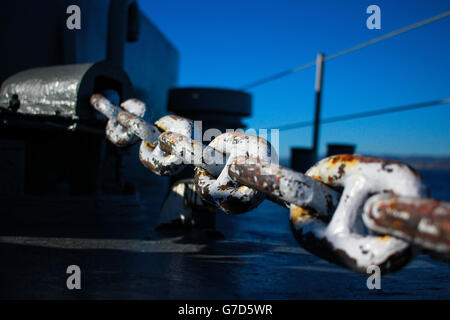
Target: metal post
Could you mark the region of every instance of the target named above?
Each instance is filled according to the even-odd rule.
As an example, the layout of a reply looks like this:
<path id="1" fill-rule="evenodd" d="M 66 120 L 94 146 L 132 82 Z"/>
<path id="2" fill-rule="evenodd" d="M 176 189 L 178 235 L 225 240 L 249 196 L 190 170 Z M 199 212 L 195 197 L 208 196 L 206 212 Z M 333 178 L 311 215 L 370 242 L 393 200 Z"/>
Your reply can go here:
<path id="1" fill-rule="evenodd" d="M 317 156 L 318 148 L 319 131 L 320 121 L 321 97 L 322 89 L 323 69 L 324 55 L 318 52 L 316 60 L 316 66 L 315 89 L 316 94 L 315 101 L 315 113 L 314 122 L 313 145 L 313 151 Z"/>

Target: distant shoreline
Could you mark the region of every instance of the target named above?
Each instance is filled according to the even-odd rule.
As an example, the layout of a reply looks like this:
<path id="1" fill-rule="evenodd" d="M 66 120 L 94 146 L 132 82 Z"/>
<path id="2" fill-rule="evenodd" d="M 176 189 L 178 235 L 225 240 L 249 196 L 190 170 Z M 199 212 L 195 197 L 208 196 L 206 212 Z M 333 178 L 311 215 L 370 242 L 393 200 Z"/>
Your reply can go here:
<path id="1" fill-rule="evenodd" d="M 385 158 L 393 159 L 396 160 L 407 163 L 413 167 L 417 169 L 424 170 L 428 170 L 432 169 L 437 170 L 450 170 L 450 157 L 436 157 L 414 156 L 397 157 L 391 156 L 386 156 Z"/>
<path id="2" fill-rule="evenodd" d="M 376 157 L 395 160 L 406 163 L 416 169 L 421 170 L 450 170 L 450 156 L 437 157 L 435 156 L 405 156 L 383 155 L 368 155 L 366 156 Z M 287 166 L 291 163 L 289 158 L 280 158 L 280 164 Z M 324 156 L 319 158 L 321 159 L 325 157 Z"/>

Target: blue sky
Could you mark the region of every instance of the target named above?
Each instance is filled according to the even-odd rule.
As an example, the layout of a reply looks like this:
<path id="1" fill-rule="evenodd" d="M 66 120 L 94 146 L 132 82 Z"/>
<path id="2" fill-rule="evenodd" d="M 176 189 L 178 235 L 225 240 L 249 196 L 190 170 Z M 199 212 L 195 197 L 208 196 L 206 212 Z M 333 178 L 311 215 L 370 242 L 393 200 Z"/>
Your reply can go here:
<path id="1" fill-rule="evenodd" d="M 424 0 L 406 1 L 347 1 L 229 0 L 225 1 L 183 0 L 140 0 L 140 6 L 180 52 L 179 86 L 210 86 L 236 88 L 274 73 L 314 60 L 318 51 L 327 55 L 438 14 L 450 9 L 450 1 Z M 450 16 L 444 19 L 325 63 L 322 111 L 322 118 L 450 97 Z M 450 155 L 450 104 L 430 108 L 324 125 L 320 129 L 320 153 L 325 153 L 326 143 L 355 143 L 358 153 L 404 155 Z M 312 120 L 314 100 L 314 67 L 250 90 L 253 96 L 253 115 L 244 122 L 252 128 L 268 128 L 293 122 Z M 312 127 L 280 132 L 280 152 L 282 157 L 288 156 L 290 147 L 311 147 Z M 376 3 L 381 9 L 381 30 L 369 30 L 366 26 L 366 7 Z"/>

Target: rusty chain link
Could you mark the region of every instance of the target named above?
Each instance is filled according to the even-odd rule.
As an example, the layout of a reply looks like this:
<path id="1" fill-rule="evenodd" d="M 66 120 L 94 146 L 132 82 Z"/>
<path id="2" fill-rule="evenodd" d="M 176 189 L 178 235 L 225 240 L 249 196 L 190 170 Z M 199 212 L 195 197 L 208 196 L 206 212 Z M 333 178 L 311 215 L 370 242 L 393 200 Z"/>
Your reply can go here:
<path id="1" fill-rule="evenodd" d="M 164 116 L 153 124 L 144 121 L 145 104 L 135 99 L 126 100 L 118 108 L 98 93 L 91 96 L 91 105 L 109 119 L 106 130 L 106 137 L 117 146 L 126 146 L 142 139 L 139 156 L 143 165 L 159 175 L 173 175 L 179 172 L 188 164 L 195 166 L 195 190 L 204 201 L 228 213 L 234 214 L 247 212 L 255 208 L 266 198 L 289 207 L 291 229 L 297 241 L 308 251 L 326 260 L 357 272 L 365 273 L 369 265 L 378 265 L 383 273 L 393 272 L 404 266 L 424 248 L 447 258 L 450 252 L 450 203 L 427 198 L 427 191 L 419 173 L 404 163 L 356 155 L 338 155 L 326 158 L 320 161 L 303 174 L 270 161 L 276 154 L 269 142 L 258 137 L 236 132 L 229 132 L 219 135 L 206 146 L 193 139 L 193 121 L 174 115 Z"/>

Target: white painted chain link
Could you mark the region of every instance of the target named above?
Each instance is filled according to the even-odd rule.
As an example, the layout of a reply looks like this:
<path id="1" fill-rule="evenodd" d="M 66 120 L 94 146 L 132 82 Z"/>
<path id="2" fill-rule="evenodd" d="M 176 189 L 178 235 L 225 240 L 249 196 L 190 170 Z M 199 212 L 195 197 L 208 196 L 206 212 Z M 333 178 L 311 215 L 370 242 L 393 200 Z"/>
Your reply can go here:
<path id="1" fill-rule="evenodd" d="M 145 104 L 135 99 L 126 100 L 118 108 L 98 93 L 91 97 L 91 104 L 109 119 L 106 128 L 106 137 L 117 146 L 126 146 L 141 139 L 139 157 L 143 165 L 159 175 L 175 175 L 187 165 L 195 165 L 195 190 L 205 202 L 231 214 L 247 212 L 255 208 L 266 198 L 285 204 L 290 209 L 290 222 L 294 236 L 305 249 L 318 256 L 357 272 L 365 273 L 368 266 L 377 264 L 384 273 L 395 271 L 407 264 L 422 248 L 446 255 L 450 253 L 450 205 L 445 202 L 427 198 L 427 190 L 417 172 L 404 163 L 355 155 L 338 155 L 326 158 L 320 161 L 303 174 L 271 162 L 272 157 L 277 155 L 267 140 L 258 137 L 236 132 L 223 133 L 214 139 L 206 146 L 193 139 L 193 121 L 174 115 L 164 116 L 152 125 L 144 120 Z"/>

